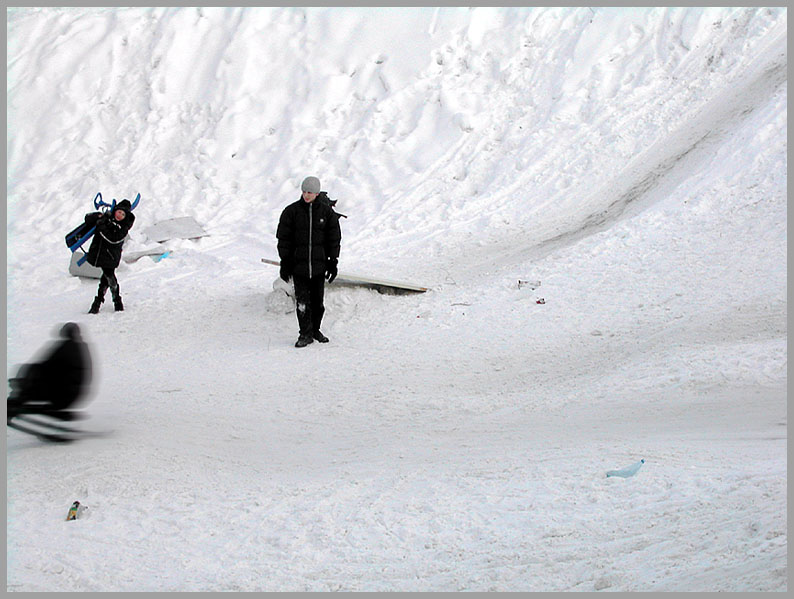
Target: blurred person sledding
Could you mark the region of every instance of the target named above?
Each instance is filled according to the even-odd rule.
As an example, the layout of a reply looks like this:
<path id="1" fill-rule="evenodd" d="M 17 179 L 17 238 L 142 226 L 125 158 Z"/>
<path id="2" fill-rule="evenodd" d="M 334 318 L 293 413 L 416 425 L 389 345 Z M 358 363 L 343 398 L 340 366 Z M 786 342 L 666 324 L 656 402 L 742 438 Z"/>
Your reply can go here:
<path id="1" fill-rule="evenodd" d="M 46 350 L 41 360 L 23 364 L 15 377 L 9 379 L 10 393 L 7 400 L 7 426 L 35 436 L 47 441 L 69 441 L 83 436 L 85 432 L 64 423 L 86 417 L 76 407 L 85 400 L 92 378 L 92 361 L 88 346 L 82 337 L 79 326 L 69 321 L 60 328 L 59 339 Z"/>

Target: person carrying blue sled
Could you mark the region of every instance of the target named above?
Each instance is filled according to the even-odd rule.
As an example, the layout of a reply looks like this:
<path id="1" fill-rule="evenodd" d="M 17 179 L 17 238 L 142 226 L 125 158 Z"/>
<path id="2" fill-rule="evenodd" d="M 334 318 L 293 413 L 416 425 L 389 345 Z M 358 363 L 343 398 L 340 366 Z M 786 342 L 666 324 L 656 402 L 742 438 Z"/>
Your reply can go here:
<path id="1" fill-rule="evenodd" d="M 89 310 L 89 314 L 98 314 L 106 293 L 110 288 L 115 311 L 124 311 L 118 280 L 115 274 L 116 269 L 120 263 L 123 243 L 135 220 L 131 204 L 127 199 L 123 199 L 108 212 L 94 212 L 85 215 L 85 223 L 89 225 L 95 225 L 96 229 L 92 242 L 86 257 L 88 263 L 102 269 L 102 275 L 100 279 L 97 294 Z"/>

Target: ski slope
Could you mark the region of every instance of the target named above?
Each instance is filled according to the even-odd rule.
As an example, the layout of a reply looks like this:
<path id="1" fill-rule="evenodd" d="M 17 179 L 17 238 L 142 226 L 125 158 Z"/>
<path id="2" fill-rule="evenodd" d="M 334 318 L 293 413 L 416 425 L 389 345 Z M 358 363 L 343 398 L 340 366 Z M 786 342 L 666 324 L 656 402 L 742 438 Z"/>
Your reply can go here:
<path id="1" fill-rule="evenodd" d="M 37 8 L 8 10 L 7 375 L 37 354 L 64 321 L 79 322 L 97 363 L 85 426 L 113 434 L 55 447 L 7 430 L 7 591 L 787 591 L 787 208 L 787 10 L 783 8 L 559 8 L 244 8 Z M 428 293 L 396 296 L 361 288 L 327 286 L 324 332 L 332 342 L 296 350 L 297 320 L 273 266 L 277 217 L 308 174 L 317 175 L 343 212 L 340 270 L 427 285 Z M 161 220 L 191 215 L 209 233 L 200 239 L 167 241 L 170 255 L 158 263 L 146 256 L 117 270 L 126 311 L 87 315 L 97 282 L 71 277 L 63 235 L 80 221 L 98 190 L 107 198 L 143 196 L 125 253 L 152 245 L 141 231 Z M 645 459 L 631 478 L 607 478 L 605 473 Z M 88 507 L 80 520 L 64 521 L 75 499 Z M 540 287 L 518 286 L 518 279 L 540 280 Z"/>

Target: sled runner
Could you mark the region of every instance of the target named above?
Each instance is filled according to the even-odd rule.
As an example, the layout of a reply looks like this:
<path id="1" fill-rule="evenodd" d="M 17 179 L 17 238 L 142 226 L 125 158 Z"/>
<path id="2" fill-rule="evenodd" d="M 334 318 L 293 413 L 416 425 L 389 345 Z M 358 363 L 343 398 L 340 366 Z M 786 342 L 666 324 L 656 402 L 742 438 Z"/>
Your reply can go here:
<path id="1" fill-rule="evenodd" d="M 35 437 L 44 442 L 59 443 L 73 442 L 82 439 L 108 436 L 110 431 L 100 431 L 88 430 L 73 426 L 62 424 L 64 413 L 54 413 L 45 417 L 45 413 L 32 413 L 17 414 L 13 419 L 6 420 L 8 427 Z M 77 418 L 85 418 L 81 413 Z"/>

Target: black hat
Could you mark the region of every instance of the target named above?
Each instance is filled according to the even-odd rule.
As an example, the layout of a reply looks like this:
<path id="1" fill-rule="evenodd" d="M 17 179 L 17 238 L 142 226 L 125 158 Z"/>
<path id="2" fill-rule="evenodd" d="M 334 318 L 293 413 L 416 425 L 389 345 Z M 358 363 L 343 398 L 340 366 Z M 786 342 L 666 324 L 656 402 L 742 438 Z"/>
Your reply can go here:
<path id="1" fill-rule="evenodd" d="M 65 339 L 79 340 L 81 338 L 80 329 L 77 323 L 71 322 L 67 322 L 61 327 L 60 332 L 60 336 Z"/>

